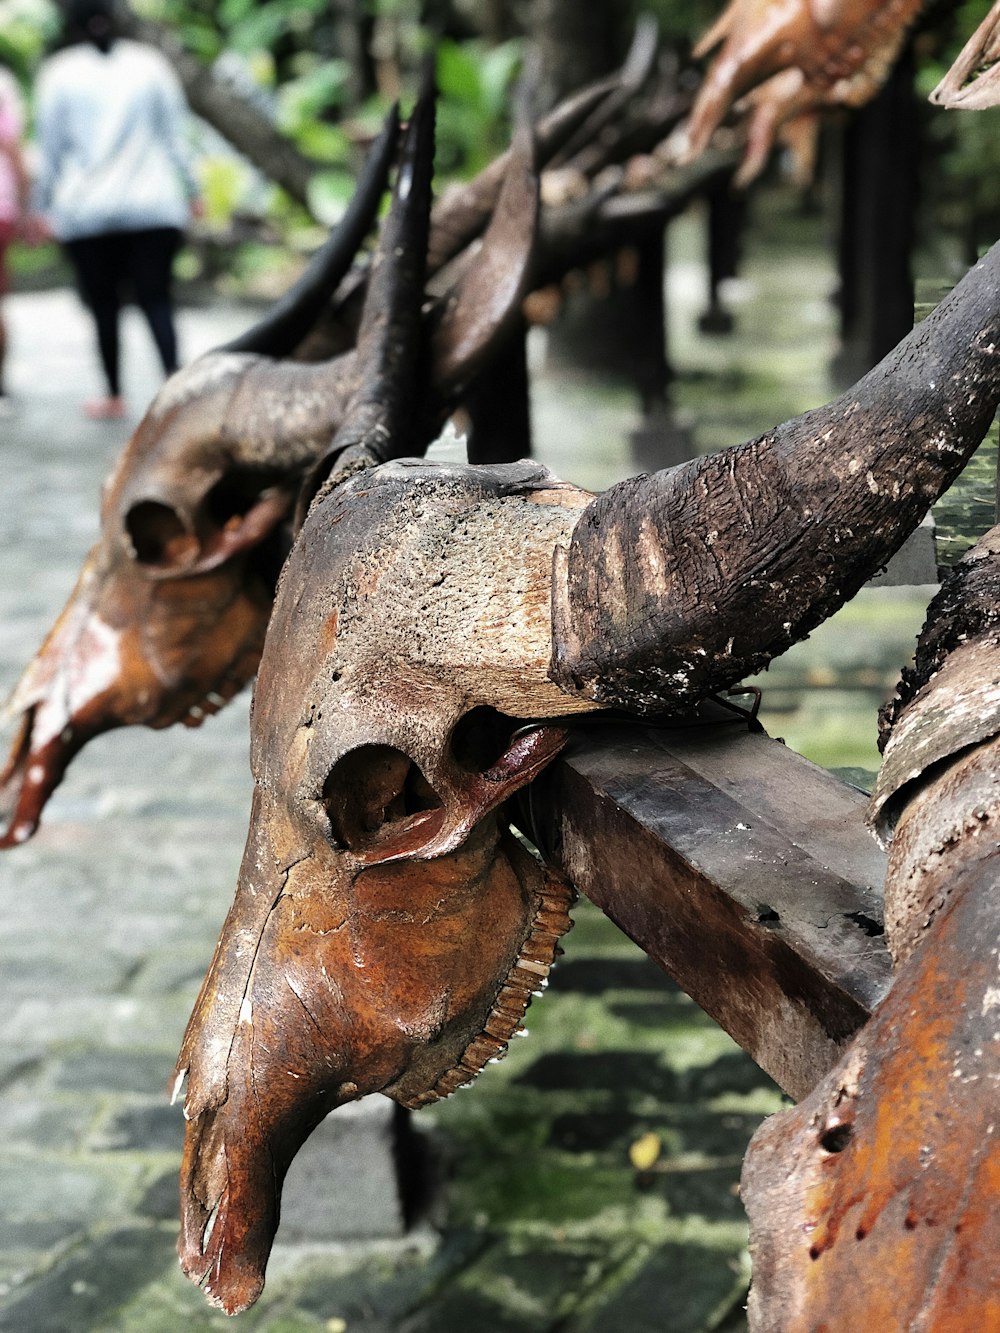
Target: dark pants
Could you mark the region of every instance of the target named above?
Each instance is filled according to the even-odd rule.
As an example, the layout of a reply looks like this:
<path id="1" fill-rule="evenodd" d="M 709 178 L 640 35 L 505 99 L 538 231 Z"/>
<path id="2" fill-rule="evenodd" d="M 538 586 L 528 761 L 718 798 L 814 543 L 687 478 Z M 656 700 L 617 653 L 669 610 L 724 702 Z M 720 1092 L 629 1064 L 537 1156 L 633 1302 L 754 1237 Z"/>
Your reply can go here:
<path id="1" fill-rule="evenodd" d="M 173 317 L 171 285 L 173 260 L 181 243 L 181 232 L 174 228 L 149 229 L 109 233 L 67 241 L 64 246 L 76 272 L 79 290 L 95 321 L 100 356 L 111 397 L 120 395 L 119 350 L 119 315 L 123 303 L 130 294 L 148 321 L 165 374 L 170 374 L 177 369 L 177 343 Z"/>

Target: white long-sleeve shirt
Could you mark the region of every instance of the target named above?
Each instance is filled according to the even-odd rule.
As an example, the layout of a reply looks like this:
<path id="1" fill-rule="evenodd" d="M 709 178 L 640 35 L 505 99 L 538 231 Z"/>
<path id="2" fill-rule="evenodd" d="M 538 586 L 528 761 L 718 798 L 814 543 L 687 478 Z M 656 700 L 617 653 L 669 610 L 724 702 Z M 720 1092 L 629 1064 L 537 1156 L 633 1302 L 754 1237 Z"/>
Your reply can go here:
<path id="1" fill-rule="evenodd" d="M 178 81 L 164 57 L 153 48 L 120 38 L 106 55 L 88 43 L 67 48 L 44 63 L 38 78 L 36 120 L 40 148 L 34 206 L 46 216 L 57 239 L 69 240 L 110 232 L 169 226 L 183 228 L 189 219 L 189 201 L 196 193 L 182 138 L 185 103 Z"/>

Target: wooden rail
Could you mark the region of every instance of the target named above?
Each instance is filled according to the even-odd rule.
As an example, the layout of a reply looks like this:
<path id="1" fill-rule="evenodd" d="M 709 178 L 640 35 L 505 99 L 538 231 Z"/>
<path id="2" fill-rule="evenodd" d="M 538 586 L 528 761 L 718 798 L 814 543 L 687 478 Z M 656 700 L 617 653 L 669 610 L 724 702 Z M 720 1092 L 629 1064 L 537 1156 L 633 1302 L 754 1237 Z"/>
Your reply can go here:
<path id="1" fill-rule="evenodd" d="M 709 721 L 667 728 L 625 722 L 584 727 L 531 802 L 532 835 L 578 887 L 697 1001 L 794 1099 L 804 1096 L 830 1067 L 890 985 L 890 961 L 882 940 L 881 893 L 886 859 L 862 823 L 866 796 L 741 720 L 720 721 L 718 709 Z"/>

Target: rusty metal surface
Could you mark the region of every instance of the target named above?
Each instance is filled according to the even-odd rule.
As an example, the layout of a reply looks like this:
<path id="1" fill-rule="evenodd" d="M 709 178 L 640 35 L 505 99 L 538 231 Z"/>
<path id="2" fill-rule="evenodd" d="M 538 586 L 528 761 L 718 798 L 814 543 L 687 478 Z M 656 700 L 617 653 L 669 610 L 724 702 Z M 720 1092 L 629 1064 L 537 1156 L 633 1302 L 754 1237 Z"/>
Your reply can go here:
<path id="1" fill-rule="evenodd" d="M 576 740 L 545 778 L 534 805 L 540 843 L 574 882 L 683 987 L 793 1096 L 803 1096 L 827 1070 L 886 990 L 890 965 L 881 938 L 880 888 L 885 858 L 863 829 L 864 797 L 776 742 L 733 725 L 675 730 L 609 724 L 584 740 Z"/>
<path id="2" fill-rule="evenodd" d="M 744 1169 L 742 1193 L 750 1217 L 753 1272 L 749 1325 L 762 1333 L 797 1333 L 822 1329 L 922 1330 L 926 1333 L 987 1333 L 1000 1329 L 1000 1153 L 996 1094 L 1000 1081 L 1000 990 L 996 965 L 1000 942 L 1000 853 L 964 871 L 955 866 L 954 896 L 929 937 L 901 970 L 887 998 L 841 1062 L 799 1106 L 766 1121 L 752 1141 Z"/>
<path id="3" fill-rule="evenodd" d="M 798 1107 L 766 1121 L 750 1145 L 743 1177 L 743 1195 L 750 1218 L 754 1282 L 750 1306 L 752 1329 L 790 1331 L 863 1326 L 932 1332 L 1000 1329 L 1000 1206 L 997 1096 L 1000 1079 L 1000 747 L 997 729 L 997 543 L 995 530 L 954 570 L 930 608 L 911 672 L 890 715 L 892 726 L 871 816 L 891 839 L 885 887 L 885 929 L 896 972 L 890 992 L 838 1065 Z"/>

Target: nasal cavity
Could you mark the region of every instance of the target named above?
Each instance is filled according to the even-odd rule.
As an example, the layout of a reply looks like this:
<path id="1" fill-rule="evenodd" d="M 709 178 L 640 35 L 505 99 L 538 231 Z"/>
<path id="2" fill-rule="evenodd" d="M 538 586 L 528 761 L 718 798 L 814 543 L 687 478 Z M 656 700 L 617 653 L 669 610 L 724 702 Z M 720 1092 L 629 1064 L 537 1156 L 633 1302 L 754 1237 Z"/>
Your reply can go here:
<path id="1" fill-rule="evenodd" d="M 353 851 L 364 850 L 425 812 L 441 808 L 442 801 L 416 764 L 402 751 L 386 745 L 365 745 L 349 752 L 334 764 L 325 782 L 323 795 L 333 837 L 341 846 Z"/>
<path id="2" fill-rule="evenodd" d="M 470 773 L 483 773 L 492 768 L 507 751 L 515 731 L 524 725 L 522 721 L 510 717 L 489 706 L 474 707 L 460 719 L 452 733 L 450 745 L 453 756 L 462 769 Z"/>

